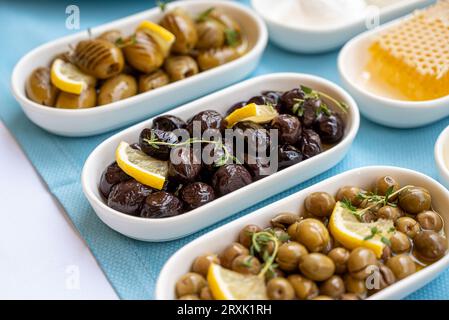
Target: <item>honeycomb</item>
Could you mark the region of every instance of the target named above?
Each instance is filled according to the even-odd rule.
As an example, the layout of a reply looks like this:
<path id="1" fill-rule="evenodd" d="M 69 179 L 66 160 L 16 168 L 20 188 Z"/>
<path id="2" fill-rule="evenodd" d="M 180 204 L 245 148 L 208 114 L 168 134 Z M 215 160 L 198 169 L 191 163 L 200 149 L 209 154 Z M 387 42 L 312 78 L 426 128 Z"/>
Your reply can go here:
<path id="1" fill-rule="evenodd" d="M 369 50 L 371 55 L 367 68 L 373 80 L 380 81 L 398 91 L 409 100 L 416 101 L 432 100 L 449 95 L 449 0 L 442 0 L 432 6 L 416 12 L 410 17 L 380 35 L 371 46 Z"/>

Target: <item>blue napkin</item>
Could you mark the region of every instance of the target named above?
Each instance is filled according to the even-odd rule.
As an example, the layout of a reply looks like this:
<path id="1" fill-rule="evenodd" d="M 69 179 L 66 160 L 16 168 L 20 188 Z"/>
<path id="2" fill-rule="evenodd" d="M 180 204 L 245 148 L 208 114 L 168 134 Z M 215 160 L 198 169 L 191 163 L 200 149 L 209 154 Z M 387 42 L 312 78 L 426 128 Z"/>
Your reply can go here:
<path id="1" fill-rule="evenodd" d="M 163 243 L 148 243 L 131 240 L 110 229 L 99 220 L 83 195 L 80 182 L 80 174 L 84 161 L 94 148 L 115 132 L 87 138 L 65 138 L 52 135 L 37 127 L 28 120 L 10 93 L 10 76 L 15 63 L 31 49 L 50 40 L 76 32 L 65 28 L 65 9 L 72 1 L 19 1 L 5 0 L 0 3 L 0 30 L 3 30 L 0 71 L 0 94 L 1 98 L 0 117 L 15 137 L 52 192 L 64 207 L 74 224 L 86 241 L 119 296 L 124 299 L 150 299 L 154 297 L 155 282 L 164 263 L 176 250 L 197 237 L 230 221 L 329 177 L 353 168 L 368 165 L 393 165 L 417 170 L 436 178 L 437 174 L 433 159 L 433 146 L 438 135 L 449 122 L 448 118 L 423 128 L 408 130 L 392 129 L 380 126 L 362 118 L 360 130 L 352 148 L 346 158 L 337 166 L 321 175 L 278 195 L 274 196 L 215 225 L 184 239 Z M 298 72 L 315 74 L 339 83 L 336 64 L 337 52 L 318 55 L 301 55 L 289 53 L 269 44 L 260 65 L 250 77 L 275 72 Z M 81 16 L 81 30 L 148 9 L 155 1 L 126 1 L 110 0 L 106 3 L 98 1 L 77 1 Z M 449 271 L 446 271 L 430 284 L 411 295 L 407 299 L 449 299 Z"/>

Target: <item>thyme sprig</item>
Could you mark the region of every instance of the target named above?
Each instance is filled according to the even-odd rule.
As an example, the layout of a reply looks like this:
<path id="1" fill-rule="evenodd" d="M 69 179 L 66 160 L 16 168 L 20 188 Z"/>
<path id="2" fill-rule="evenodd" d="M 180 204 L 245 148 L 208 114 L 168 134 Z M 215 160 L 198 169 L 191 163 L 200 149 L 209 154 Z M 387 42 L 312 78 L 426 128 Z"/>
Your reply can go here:
<path id="1" fill-rule="evenodd" d="M 329 100 L 338 107 L 340 108 L 343 113 L 346 113 L 349 108 L 347 104 L 341 101 L 336 100 L 336 99 L 329 95 L 320 91 L 313 89 L 303 85 L 300 85 L 301 90 L 304 92 L 304 98 L 300 99 L 294 99 L 295 103 L 292 108 L 293 113 L 303 117 L 305 101 L 309 99 L 316 99 L 325 98 Z M 328 105 L 322 101 L 318 109 L 317 107 L 316 114 L 317 116 L 322 113 L 328 116 L 331 115 L 331 111 Z"/>
<path id="2" fill-rule="evenodd" d="M 210 14 L 215 8 L 213 7 L 211 7 L 207 9 L 199 14 L 197 18 L 197 22 L 203 22 L 207 20 Z"/>
<path id="3" fill-rule="evenodd" d="M 251 251 L 253 256 L 255 252 L 262 254 L 262 258 L 264 262 L 263 268 L 261 270 L 258 275 L 260 277 L 264 277 L 267 272 L 274 272 L 274 269 L 278 266 L 274 263 L 278 252 L 279 246 L 279 240 L 274 233 L 269 230 L 264 230 L 266 231 L 262 231 L 252 234 L 252 242 Z M 271 255 L 267 250 L 263 250 L 271 243 L 273 243 L 273 249 Z"/>

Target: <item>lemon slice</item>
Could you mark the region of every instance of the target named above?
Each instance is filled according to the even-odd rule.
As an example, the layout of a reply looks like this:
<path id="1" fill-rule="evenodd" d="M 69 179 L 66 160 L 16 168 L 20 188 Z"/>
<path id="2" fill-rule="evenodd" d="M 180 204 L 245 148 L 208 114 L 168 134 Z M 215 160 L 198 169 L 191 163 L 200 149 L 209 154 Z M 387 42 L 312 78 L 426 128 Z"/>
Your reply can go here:
<path id="1" fill-rule="evenodd" d="M 155 23 L 145 20 L 138 26 L 137 31 L 143 31 L 153 38 L 164 51 L 165 56 L 167 56 L 170 50 L 170 49 L 176 38 L 175 35 L 163 27 Z"/>
<path id="2" fill-rule="evenodd" d="M 159 190 L 163 188 L 168 172 L 168 165 L 167 161 L 162 161 L 151 157 L 142 152 L 142 151 L 131 148 L 129 144 L 125 142 L 121 142 L 116 150 L 116 160 L 119 167 L 126 173 L 142 184 L 146 185 Z"/>
<path id="3" fill-rule="evenodd" d="M 353 249 L 357 247 L 365 247 L 373 250 L 379 259 L 382 256 L 383 250 L 390 238 L 393 234 L 395 230 L 393 220 L 380 219 L 374 222 L 366 223 L 360 222 L 356 216 L 343 206 L 341 202 L 337 202 L 329 221 L 329 228 L 332 235 L 336 240 L 349 249 Z"/>
<path id="4" fill-rule="evenodd" d="M 56 87 L 65 92 L 76 94 L 78 95 L 89 86 L 94 86 L 97 80 L 93 77 L 85 74 L 73 64 L 69 62 L 66 62 L 61 59 L 56 59 L 53 63 L 51 69 L 51 81 Z"/>
<path id="5" fill-rule="evenodd" d="M 243 107 L 237 109 L 227 116 L 226 119 L 228 127 L 232 127 L 235 123 L 245 121 L 249 121 L 257 123 L 265 123 L 270 121 L 276 117 L 278 113 L 272 106 L 268 105 L 256 105 L 255 103 L 251 103 Z"/>
<path id="6" fill-rule="evenodd" d="M 219 265 L 212 263 L 209 268 L 207 278 L 208 284 L 214 298 L 218 300 L 267 300 L 266 289 L 264 277 L 261 277 L 253 275 L 244 275 L 224 268 Z"/>

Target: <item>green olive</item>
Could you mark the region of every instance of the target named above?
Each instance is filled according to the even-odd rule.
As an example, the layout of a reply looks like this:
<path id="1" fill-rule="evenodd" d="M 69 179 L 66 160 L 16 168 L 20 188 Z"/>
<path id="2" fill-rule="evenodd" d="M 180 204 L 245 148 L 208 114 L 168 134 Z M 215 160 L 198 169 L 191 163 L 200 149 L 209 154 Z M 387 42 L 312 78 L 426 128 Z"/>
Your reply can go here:
<path id="1" fill-rule="evenodd" d="M 243 255 L 247 255 L 249 254 L 249 250 L 241 244 L 239 243 L 234 242 L 228 246 L 224 250 L 219 257 L 220 260 L 223 267 L 230 269 L 231 269 L 233 260 L 238 256 Z"/>
<path id="2" fill-rule="evenodd" d="M 381 207 L 377 212 L 377 218 L 391 220 L 394 222 L 405 214 L 402 211 L 399 207 L 395 207 L 388 205 Z"/>
<path id="3" fill-rule="evenodd" d="M 400 189 L 400 185 L 399 184 L 393 177 L 389 176 L 383 176 L 377 180 L 375 189 L 378 195 L 379 195 L 385 196 L 388 190 L 392 191 L 390 193 L 394 192 Z"/>
<path id="4" fill-rule="evenodd" d="M 220 264 L 220 260 L 216 254 L 214 254 L 208 253 L 197 257 L 194 261 L 192 265 L 192 271 L 196 273 L 200 274 L 206 277 L 209 269 L 209 267 L 212 263 L 219 264 Z"/>
<path id="5" fill-rule="evenodd" d="M 50 74 L 50 68 L 41 67 L 34 70 L 29 77 L 26 83 L 26 93 L 29 99 L 39 104 L 47 106 L 54 106 L 58 92 L 58 89 L 52 84 Z"/>
<path id="6" fill-rule="evenodd" d="M 74 63 L 85 73 L 100 79 L 106 79 L 112 77 L 121 73 L 124 67 L 124 58 L 121 49 L 110 42 L 102 39 L 93 39 L 89 40 L 80 41 L 77 45 L 74 51 L 73 58 Z"/>
<path id="7" fill-rule="evenodd" d="M 252 240 L 253 234 L 254 234 L 261 231 L 261 229 L 259 226 L 253 225 L 247 225 L 240 231 L 239 236 L 239 243 L 240 243 L 247 248 L 250 248 L 252 244 Z"/>
<path id="8" fill-rule="evenodd" d="M 187 295 L 182 296 L 178 299 L 181 300 L 200 300 L 200 297 L 196 294 L 189 294 Z"/>
<path id="9" fill-rule="evenodd" d="M 388 260 L 386 264 L 393 272 L 397 280 L 400 280 L 416 272 L 416 266 L 414 262 L 410 256 L 408 255 L 402 254 L 393 257 Z"/>
<path id="10" fill-rule="evenodd" d="M 335 275 L 324 281 L 320 286 L 320 294 L 323 294 L 336 299 L 340 297 L 344 292 L 345 294 L 345 287 L 343 279 L 339 276 Z"/>
<path id="11" fill-rule="evenodd" d="M 397 231 L 390 237 L 391 249 L 393 253 L 398 254 L 404 253 L 409 251 L 411 247 L 411 242 L 407 235 L 406 234 L 399 231 Z"/>
<path id="12" fill-rule="evenodd" d="M 328 279 L 334 274 L 335 270 L 335 265 L 332 259 L 320 253 L 312 253 L 305 256 L 301 259 L 299 264 L 299 268 L 304 275 L 310 279 L 316 281 L 323 281 Z"/>
<path id="13" fill-rule="evenodd" d="M 243 274 L 251 274 L 256 275 L 260 272 L 261 268 L 261 264 L 257 258 L 251 255 L 238 255 L 233 261 L 231 265 L 231 269 L 236 272 Z"/>
<path id="14" fill-rule="evenodd" d="M 414 248 L 416 252 L 417 257 L 423 260 L 432 262 L 438 260 L 444 256 L 448 248 L 447 239 L 438 233 L 434 231 L 430 230 L 426 230 L 417 234 L 413 240 L 414 244 Z"/>
<path id="15" fill-rule="evenodd" d="M 351 204 L 355 206 L 359 206 L 361 202 L 361 199 L 357 196 L 364 191 L 361 188 L 353 186 L 346 186 L 341 188 L 340 188 L 337 193 L 336 198 L 337 201 L 342 201 L 346 200 L 351 202 Z"/>
<path id="16" fill-rule="evenodd" d="M 129 75 L 121 74 L 108 79 L 101 85 L 99 90 L 98 99 L 98 105 L 103 105 L 111 103 L 128 98 L 137 94 L 137 83 L 134 77 Z"/>
<path id="17" fill-rule="evenodd" d="M 324 224 L 320 221 L 316 219 L 312 218 L 308 218 L 294 224 L 289 227 L 288 232 L 292 240 L 294 240 L 302 244 L 311 252 L 319 252 L 325 249 L 328 244 L 330 240 L 330 236 L 328 231 Z"/>
<path id="18" fill-rule="evenodd" d="M 214 300 L 212 293 L 209 287 L 205 286 L 200 291 L 199 298 L 202 300 Z"/>
<path id="19" fill-rule="evenodd" d="M 274 267 L 276 268 L 271 268 L 266 272 L 265 277 L 266 281 L 268 281 L 274 278 L 285 277 L 285 273 L 278 267 Z"/>
<path id="20" fill-rule="evenodd" d="M 282 270 L 290 272 L 297 270 L 299 262 L 300 262 L 301 258 L 308 254 L 307 249 L 302 245 L 296 242 L 292 241 L 283 244 L 280 246 L 278 251 L 276 261 L 279 266 Z"/>
<path id="21" fill-rule="evenodd" d="M 395 224 L 398 231 L 402 231 L 401 232 L 406 234 L 408 237 L 413 239 L 416 235 L 421 230 L 420 225 L 416 220 L 410 217 L 402 217 L 397 220 Z"/>
<path id="22" fill-rule="evenodd" d="M 215 8 L 208 14 L 208 18 L 217 21 L 222 24 L 225 28 L 229 30 L 233 30 L 239 34 L 241 33 L 241 29 L 239 24 L 229 15 L 218 9 Z"/>
<path id="23" fill-rule="evenodd" d="M 116 43 L 123 39 L 123 35 L 121 31 L 116 29 L 111 30 L 107 31 L 106 31 L 101 34 L 96 38 L 99 39 L 105 40 L 114 44 L 118 44 Z"/>
<path id="24" fill-rule="evenodd" d="M 298 275 L 294 274 L 296 275 L 289 275 L 288 280 L 292 286 L 295 292 L 296 297 L 301 300 L 313 299 L 314 297 L 318 296 L 319 292 L 319 290 L 315 282 L 306 278 L 302 276 Z"/>
<path id="25" fill-rule="evenodd" d="M 211 69 L 229 62 L 234 60 L 240 57 L 239 51 L 234 47 L 222 47 L 218 48 L 214 48 L 206 50 L 202 50 L 198 55 L 197 60 L 200 70 L 204 71 Z"/>
<path id="26" fill-rule="evenodd" d="M 362 247 L 358 247 L 351 252 L 348 259 L 347 266 L 349 272 L 354 279 L 364 280 L 370 275 L 372 274 L 372 266 L 375 266 L 377 263 L 377 259 L 375 253 L 370 249 Z"/>
<path id="27" fill-rule="evenodd" d="M 143 31 L 137 31 L 133 37 L 133 41 L 127 40 L 125 41 L 130 43 L 123 47 L 123 52 L 125 56 L 127 63 L 132 67 L 141 72 L 146 73 L 151 73 L 155 71 L 160 68 L 163 64 L 165 58 L 165 54 L 163 50 L 153 38 L 149 35 Z"/>
<path id="28" fill-rule="evenodd" d="M 225 29 L 223 25 L 219 22 L 215 20 L 211 19 L 207 19 L 196 24 L 196 28 L 198 36 L 198 41 L 195 47 L 202 50 L 206 49 L 222 47 L 225 43 L 226 38 L 225 37 Z"/>
<path id="29" fill-rule="evenodd" d="M 360 300 L 360 298 L 357 294 L 351 293 L 344 293 L 340 298 L 340 300 Z"/>
<path id="30" fill-rule="evenodd" d="M 203 287 L 205 287 L 207 283 L 205 278 L 197 273 L 190 272 L 183 275 L 176 283 L 176 291 L 177 297 L 182 297 L 186 295 L 198 295 Z"/>
<path id="31" fill-rule="evenodd" d="M 377 273 L 376 273 L 378 282 L 375 284 L 379 287 L 373 289 L 375 291 L 381 290 L 395 283 L 396 279 L 396 278 L 393 272 L 390 268 L 383 264 L 379 264 Z"/>
<path id="32" fill-rule="evenodd" d="M 357 279 L 353 278 L 350 274 L 346 274 L 344 278 L 345 290 L 346 288 L 347 293 L 351 293 L 357 295 L 357 296 L 362 298 L 366 295 L 367 291 L 365 280 Z"/>
<path id="33" fill-rule="evenodd" d="M 195 46 L 198 40 L 197 30 L 196 29 L 195 24 L 191 17 L 182 9 L 177 8 L 165 14 L 163 18 L 160 22 L 160 25 L 175 35 L 175 41 L 172 47 L 172 51 L 181 54 L 188 54 Z"/>
<path id="34" fill-rule="evenodd" d="M 95 88 L 89 87 L 83 91 L 80 95 L 73 94 L 61 91 L 58 96 L 55 106 L 58 108 L 69 109 L 81 109 L 95 107 L 96 105 L 97 96 Z"/>
<path id="35" fill-rule="evenodd" d="M 139 92 L 143 93 L 166 85 L 170 83 L 170 80 L 168 75 L 162 70 L 157 70 L 149 74 L 140 75 L 139 80 Z"/>
<path id="36" fill-rule="evenodd" d="M 295 295 L 295 293 L 294 289 L 292 285 L 287 279 L 283 278 L 274 278 L 268 281 L 266 291 L 267 289 L 267 296 L 272 300 L 290 300 L 294 299 Z"/>
<path id="37" fill-rule="evenodd" d="M 270 221 L 272 226 L 274 227 L 286 229 L 291 225 L 295 223 L 296 222 L 298 222 L 302 219 L 297 214 L 289 213 L 281 213 L 274 218 Z"/>
<path id="38" fill-rule="evenodd" d="M 415 215 L 423 211 L 429 210 L 431 206 L 431 196 L 428 190 L 421 187 L 410 187 L 400 192 L 399 197 L 399 206 L 409 214 Z"/>
<path id="39" fill-rule="evenodd" d="M 164 64 L 164 68 L 167 73 L 172 81 L 177 81 L 193 76 L 199 72 L 197 63 L 192 57 L 186 55 L 182 56 L 171 56 L 166 59 Z"/>
<path id="40" fill-rule="evenodd" d="M 324 295 L 320 295 L 316 297 L 311 300 L 335 300 L 332 297 Z"/>
<path id="41" fill-rule="evenodd" d="M 342 274 L 346 272 L 347 268 L 347 262 L 349 258 L 350 254 L 350 252 L 346 249 L 342 247 L 338 247 L 333 249 L 328 253 L 328 257 L 332 259 L 335 265 L 335 273 L 340 274 Z"/>
<path id="42" fill-rule="evenodd" d="M 308 196 L 305 200 L 304 204 L 307 211 L 318 217 L 329 217 L 332 213 L 336 203 L 333 196 L 325 192 L 314 192 Z"/>
<path id="43" fill-rule="evenodd" d="M 442 229 L 443 225 L 443 221 L 441 216 L 436 212 L 432 211 L 426 211 L 419 213 L 416 217 L 416 219 L 422 228 L 426 230 L 432 230 L 438 232 Z"/>

